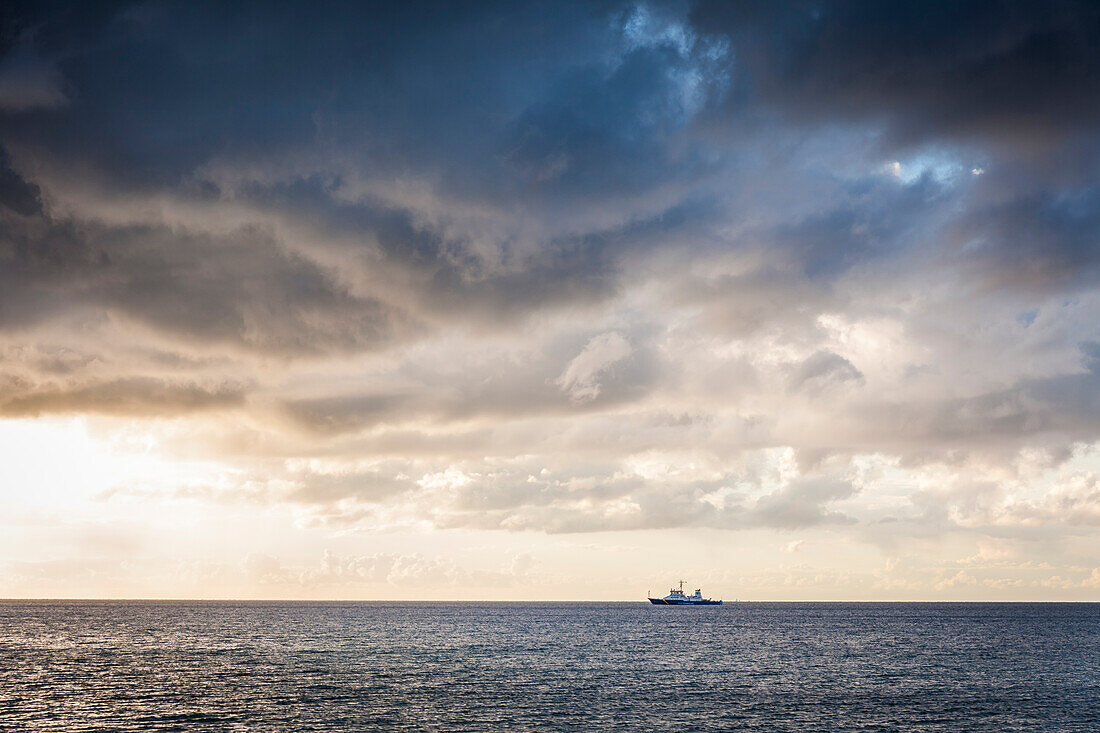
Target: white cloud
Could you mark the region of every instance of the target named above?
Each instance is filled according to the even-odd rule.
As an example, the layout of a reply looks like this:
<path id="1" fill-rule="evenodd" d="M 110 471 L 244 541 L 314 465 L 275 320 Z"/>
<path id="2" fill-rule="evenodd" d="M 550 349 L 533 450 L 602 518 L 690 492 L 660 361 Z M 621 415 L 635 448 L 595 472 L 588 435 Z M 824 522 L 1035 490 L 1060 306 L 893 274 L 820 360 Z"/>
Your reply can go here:
<path id="1" fill-rule="evenodd" d="M 631 355 L 634 351 L 629 341 L 618 332 L 608 332 L 591 338 L 582 351 L 572 359 L 555 382 L 563 391 L 568 393 L 573 401 L 580 403 L 591 401 L 600 395 L 602 387 L 601 381 L 615 364 Z"/>

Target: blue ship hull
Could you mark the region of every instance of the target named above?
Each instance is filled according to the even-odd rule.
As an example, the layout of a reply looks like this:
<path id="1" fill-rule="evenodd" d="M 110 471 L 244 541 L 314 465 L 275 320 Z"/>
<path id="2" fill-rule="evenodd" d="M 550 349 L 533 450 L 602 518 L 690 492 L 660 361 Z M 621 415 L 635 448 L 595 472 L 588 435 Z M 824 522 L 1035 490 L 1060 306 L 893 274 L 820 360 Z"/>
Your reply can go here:
<path id="1" fill-rule="evenodd" d="M 649 598 L 650 602 L 655 605 L 689 605 L 693 606 L 698 605 L 722 605 L 722 601 L 705 599 L 700 601 L 686 600 L 688 599 L 681 600 L 677 599 L 671 600 L 660 598 Z"/>

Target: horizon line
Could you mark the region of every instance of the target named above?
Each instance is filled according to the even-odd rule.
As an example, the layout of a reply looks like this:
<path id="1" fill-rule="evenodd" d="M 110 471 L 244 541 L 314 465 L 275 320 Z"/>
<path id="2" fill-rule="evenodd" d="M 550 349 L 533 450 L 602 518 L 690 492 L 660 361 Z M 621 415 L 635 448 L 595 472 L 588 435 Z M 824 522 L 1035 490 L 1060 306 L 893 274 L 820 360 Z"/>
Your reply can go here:
<path id="1" fill-rule="evenodd" d="M 207 603 L 226 602 L 249 603 L 475 603 L 483 604 L 544 603 L 596 604 L 601 603 L 636 603 L 642 605 L 651 605 L 648 600 L 622 599 L 601 600 L 547 599 L 404 599 L 397 598 L 355 599 L 326 598 L 322 599 L 296 598 L 241 598 L 219 597 L 203 598 L 181 597 L 2 597 L 0 603 L 25 602 L 181 602 Z M 832 603 L 838 604 L 861 603 L 888 604 L 927 604 L 932 603 L 953 604 L 1024 604 L 1055 604 L 1059 603 L 1100 604 L 1100 600 L 1032 599 L 979 600 L 961 599 L 816 599 L 739 599 L 727 601 L 723 600 L 723 605 L 758 604 L 766 603 L 771 604 Z"/>

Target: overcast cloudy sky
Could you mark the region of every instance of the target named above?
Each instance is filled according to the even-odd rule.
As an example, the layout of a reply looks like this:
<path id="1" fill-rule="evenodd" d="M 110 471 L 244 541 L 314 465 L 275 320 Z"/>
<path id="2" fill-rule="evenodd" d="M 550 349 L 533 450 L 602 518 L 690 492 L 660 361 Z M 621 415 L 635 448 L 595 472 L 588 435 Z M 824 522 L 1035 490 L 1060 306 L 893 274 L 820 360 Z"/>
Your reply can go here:
<path id="1" fill-rule="evenodd" d="M 15 2 L 4 4 L 0 50 L 0 596 L 641 599 L 683 577 L 709 595 L 758 599 L 1100 599 L 1100 10 L 1093 2 L 863 2 L 523 3 L 310 3 L 274 10 L 268 4 Z"/>

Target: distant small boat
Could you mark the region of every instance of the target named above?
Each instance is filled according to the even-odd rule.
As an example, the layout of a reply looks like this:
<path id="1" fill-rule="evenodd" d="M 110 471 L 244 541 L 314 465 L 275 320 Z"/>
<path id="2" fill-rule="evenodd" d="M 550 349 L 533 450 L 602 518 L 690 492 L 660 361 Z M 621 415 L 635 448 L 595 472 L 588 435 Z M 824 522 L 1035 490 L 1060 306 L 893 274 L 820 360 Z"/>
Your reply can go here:
<path id="1" fill-rule="evenodd" d="M 650 602 L 655 605 L 722 605 L 722 600 L 714 600 L 702 597 L 701 589 L 696 589 L 693 595 L 685 595 L 683 589 L 684 581 L 681 580 L 679 589 L 671 589 L 669 595 L 663 598 L 649 598 Z"/>

